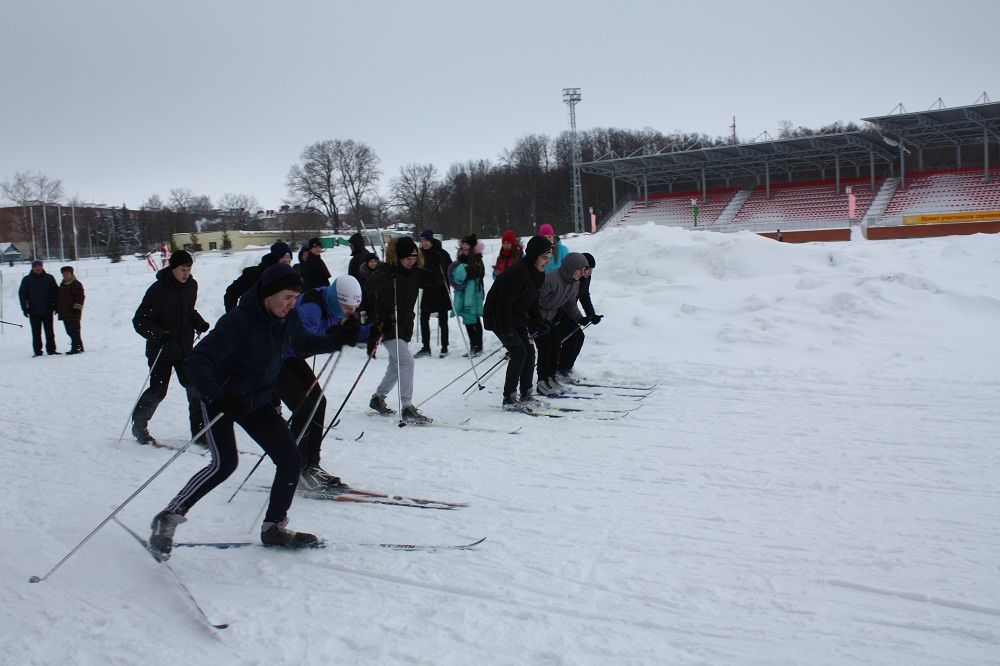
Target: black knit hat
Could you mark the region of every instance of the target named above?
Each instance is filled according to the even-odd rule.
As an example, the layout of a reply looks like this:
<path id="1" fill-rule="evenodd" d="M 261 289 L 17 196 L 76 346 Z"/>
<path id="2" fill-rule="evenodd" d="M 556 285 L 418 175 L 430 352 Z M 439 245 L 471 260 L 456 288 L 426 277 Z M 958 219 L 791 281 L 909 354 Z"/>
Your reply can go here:
<path id="1" fill-rule="evenodd" d="M 552 245 L 549 240 L 541 236 L 533 236 L 528 242 L 525 251 L 525 258 L 528 262 L 533 263 L 540 257 L 547 252 L 551 251 Z"/>
<path id="2" fill-rule="evenodd" d="M 309 239 L 307 245 L 310 250 L 315 247 L 322 247 L 322 243 L 318 237 L 314 237 L 314 238 Z"/>
<path id="3" fill-rule="evenodd" d="M 173 269 L 183 266 L 193 266 L 193 259 L 190 253 L 184 250 L 178 250 L 170 254 L 168 262 L 168 268 Z"/>
<path id="4" fill-rule="evenodd" d="M 286 243 L 280 241 L 273 244 L 270 248 L 270 253 L 278 260 L 286 256 L 290 258 L 292 257 L 292 251 L 289 245 Z"/>
<path id="5" fill-rule="evenodd" d="M 63 266 L 60 270 L 61 273 L 69 272 L 70 274 L 74 273 L 74 270 L 72 266 L 66 265 L 68 266 Z"/>
<path id="6" fill-rule="evenodd" d="M 304 288 L 301 276 L 290 265 L 278 263 L 267 268 L 261 275 L 259 283 L 259 295 L 262 300 L 287 289 L 301 292 Z"/>
<path id="7" fill-rule="evenodd" d="M 402 259 L 414 256 L 418 256 L 418 252 L 416 244 L 413 239 L 407 236 L 403 236 L 397 241 L 396 248 L 396 253 L 397 259 Z"/>
<path id="8" fill-rule="evenodd" d="M 478 241 L 476 234 L 471 234 L 463 238 L 461 242 L 466 244 L 470 246 L 470 248 L 474 248 Z"/>
<path id="9" fill-rule="evenodd" d="M 583 255 L 587 261 L 589 268 L 594 269 L 596 266 L 596 262 L 592 254 L 584 252 Z"/>

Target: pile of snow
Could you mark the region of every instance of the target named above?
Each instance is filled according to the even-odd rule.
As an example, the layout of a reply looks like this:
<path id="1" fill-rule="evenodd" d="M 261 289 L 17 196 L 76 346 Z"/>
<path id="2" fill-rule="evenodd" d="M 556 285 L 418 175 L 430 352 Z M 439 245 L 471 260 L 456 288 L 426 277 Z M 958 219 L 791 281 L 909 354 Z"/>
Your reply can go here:
<path id="1" fill-rule="evenodd" d="M 993 662 L 1000 651 L 998 488 L 1000 357 L 993 349 L 1000 326 L 1000 237 L 981 235 L 918 240 L 801 245 L 781 244 L 747 233 L 725 235 L 648 225 L 566 239 L 568 247 L 597 257 L 592 296 L 605 321 L 590 329 L 577 370 L 599 383 L 657 384 L 641 401 L 630 391 L 591 389 L 590 398 L 558 401 L 589 410 L 551 419 L 500 413 L 499 373 L 463 396 L 471 374 L 420 408 L 435 419 L 494 427 L 524 426 L 517 435 L 397 426 L 394 420 L 367 416 L 366 401 L 385 368 L 384 357 L 372 362 L 324 450 L 324 467 L 362 488 L 471 503 L 458 511 L 436 511 L 295 499 L 291 527 L 317 532 L 333 543 L 324 550 L 290 553 L 260 549 L 179 551 L 170 562 L 214 620 L 233 623 L 222 633 L 205 629 L 169 577 L 121 528 L 110 522 L 45 582 L 29 585 L 28 577 L 44 574 L 174 454 L 118 439 L 147 371 L 141 342 L 130 319 L 153 274 L 138 260 L 74 262 L 87 291 L 81 356 L 32 358 L 27 329 L 0 328 L 4 401 L 0 490 L 3 494 L 0 604 L 4 655 L 12 663 L 435 663 L 852 663 L 960 664 Z M 244 454 L 239 471 L 194 508 L 177 535 L 185 540 L 254 540 L 265 492 L 249 490 L 226 502 L 257 458 Z M 145 535 L 150 519 L 208 459 L 184 453 L 120 513 L 121 519 Z M 199 310 L 210 322 L 222 315 L 222 292 L 242 268 L 259 260 L 261 251 L 198 255 Z M 454 320 L 450 356 L 417 361 L 417 403 L 469 368 Z M 184 395 L 175 382 L 150 425 L 155 436 L 176 441 L 187 435 Z M 329 386 L 330 418 L 365 363 L 361 350 L 348 350 Z M 385 542 L 462 543 L 486 536 L 474 551 L 398 552 L 360 545 Z M 2 318 L 22 324 L 15 291 L 26 268 L 2 268 Z M 347 270 L 347 248 L 333 248 L 323 255 L 334 274 Z M 248 485 L 268 484 L 273 468 L 266 462 Z M 598 409 L 638 408 L 623 419 Z M 493 259 L 500 243 L 489 240 L 486 258 Z M 240 431 L 241 449 L 256 450 Z M 69 343 L 57 322 L 61 350 Z M 487 353 L 498 344 L 487 332 Z"/>

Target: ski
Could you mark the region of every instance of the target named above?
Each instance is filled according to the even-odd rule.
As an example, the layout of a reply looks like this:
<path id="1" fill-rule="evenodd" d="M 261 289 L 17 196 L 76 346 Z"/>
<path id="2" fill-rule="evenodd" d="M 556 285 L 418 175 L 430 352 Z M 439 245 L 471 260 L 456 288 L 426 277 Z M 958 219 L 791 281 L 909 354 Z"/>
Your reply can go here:
<path id="1" fill-rule="evenodd" d="M 346 493 L 351 494 L 372 497 L 382 498 L 420 503 L 431 503 L 454 507 L 458 508 L 467 507 L 469 503 L 461 502 L 451 502 L 395 495 L 390 495 L 373 491 L 366 490 L 353 487 L 349 487 Z"/>
<path id="2" fill-rule="evenodd" d="M 201 620 L 202 620 L 212 628 L 221 630 L 226 628 L 230 625 L 227 623 L 215 623 L 211 621 L 181 578 L 167 561 L 159 562 L 153 557 L 154 561 L 166 568 L 170 573 L 174 581 L 187 599 L 196 611 Z M 148 542 L 133 530 L 115 517 L 115 521 L 128 533 L 152 556 Z"/>
<path id="3" fill-rule="evenodd" d="M 523 426 L 519 426 L 514 428 L 493 428 L 481 426 L 470 425 L 471 417 L 459 422 L 455 423 L 436 420 L 424 424 L 414 423 L 406 423 L 405 425 L 420 427 L 437 427 L 462 430 L 470 432 L 478 432 L 517 435 Z M 368 416 L 383 416 L 375 412 L 368 412 Z M 394 414 L 387 416 L 395 416 Z"/>
<path id="4" fill-rule="evenodd" d="M 378 547 L 392 550 L 413 551 L 465 550 L 471 549 L 483 543 L 487 539 L 484 537 L 470 543 L 449 545 L 412 544 L 394 543 L 369 543 L 347 544 L 326 544 L 330 545 L 351 545 L 363 547 Z M 213 548 L 221 550 L 234 549 L 249 547 L 265 547 L 260 543 L 245 541 L 236 541 L 232 542 L 176 542 L 173 547 L 186 547 L 195 548 L 200 547 Z"/>
<path id="5" fill-rule="evenodd" d="M 377 504 L 413 508 L 437 510 L 455 510 L 465 506 L 457 503 L 446 503 L 416 498 L 394 497 L 374 495 L 352 494 L 348 492 L 333 492 L 296 490 L 296 495 L 310 499 L 367 504 Z M 244 489 L 255 492 L 270 492 L 270 488 L 258 487 Z"/>
<path id="6" fill-rule="evenodd" d="M 571 385 L 585 387 L 606 388 L 622 390 L 645 391 L 649 391 L 650 392 L 656 389 L 656 385 L 635 385 L 611 384 L 588 382 L 573 382 Z"/>
<path id="7" fill-rule="evenodd" d="M 597 410 L 576 410 L 568 408 L 550 408 L 546 409 L 532 409 L 529 411 L 515 412 L 535 417 L 562 418 L 572 418 L 572 412 L 589 412 Z M 629 412 L 623 413 L 614 413 L 601 416 L 581 416 L 587 420 L 619 420 L 625 417 Z"/>

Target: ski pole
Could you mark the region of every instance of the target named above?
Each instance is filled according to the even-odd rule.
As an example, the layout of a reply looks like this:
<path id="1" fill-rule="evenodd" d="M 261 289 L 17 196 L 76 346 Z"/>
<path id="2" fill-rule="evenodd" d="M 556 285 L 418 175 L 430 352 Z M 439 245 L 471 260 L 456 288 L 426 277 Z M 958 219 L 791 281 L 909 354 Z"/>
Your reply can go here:
<path id="1" fill-rule="evenodd" d="M 320 375 L 316 376 L 297 406 L 290 415 L 286 423 L 290 425 L 295 415 L 298 411 L 304 405 L 310 394 L 318 384 L 319 380 L 333 356 L 331 353 L 321 369 Z M 227 501 L 230 504 L 237 494 L 249 480 L 263 461 L 266 456 L 261 456 Z M 303 433 L 312 417 L 310 414 L 310 419 L 306 421 L 303 431 Z M 316 405 L 318 408 L 319 399 L 317 399 Z M 298 444 L 298 440 L 296 440 L 296 445 Z"/>
<path id="2" fill-rule="evenodd" d="M 574 330 L 561 339 L 560 345 L 564 343 L 571 337 L 575 335 L 576 333 L 581 332 L 587 328 L 592 325 L 592 321 L 581 327 L 576 323 Z"/>
<path id="3" fill-rule="evenodd" d="M 124 425 L 119 438 L 118 443 L 122 441 L 126 430 L 130 421 L 132 421 L 134 412 L 139 402 L 154 369 L 158 361 L 164 350 L 165 345 L 161 345 L 158 353 L 150 367 L 150 369 L 145 378 L 135 402 Z"/>
<path id="4" fill-rule="evenodd" d="M 480 381 L 484 381 L 495 372 L 498 367 L 505 361 L 510 359 L 509 353 L 507 353 L 484 373 Z M 473 389 L 476 385 L 475 381 L 463 391 L 463 395 L 467 393 Z"/>
<path id="5" fill-rule="evenodd" d="M 326 437 L 328 433 L 336 424 L 339 416 L 346 405 L 353 392 L 359 384 L 362 376 L 373 358 L 374 358 L 381 340 L 381 335 L 379 335 L 373 348 L 372 352 L 368 357 L 356 379 L 330 423 L 322 434 L 321 441 Z"/>
<path id="6" fill-rule="evenodd" d="M 471 371 L 471 369 L 464 371 L 440 389 L 429 396 L 416 406 L 418 407 L 424 404 L 445 390 Z M 503 347 L 499 347 L 492 352 L 481 359 L 476 364 L 477 366 L 483 364 L 500 351 L 504 349 Z"/>
<path id="7" fill-rule="evenodd" d="M 23 329 L 23 325 L 12 322 L 9 322 L 4 320 L 0 320 L 0 324 L 3 324 L 16 326 Z"/>
<path id="8" fill-rule="evenodd" d="M 45 580 L 58 569 L 101 529 L 111 520 L 129 503 L 137 496 L 188 448 L 198 438 L 208 431 L 224 414 L 220 413 L 214 417 L 211 421 L 196 434 L 150 477 L 95 528 L 77 545 L 43 576 L 33 576 L 29 579 L 29 583 L 37 583 Z"/>

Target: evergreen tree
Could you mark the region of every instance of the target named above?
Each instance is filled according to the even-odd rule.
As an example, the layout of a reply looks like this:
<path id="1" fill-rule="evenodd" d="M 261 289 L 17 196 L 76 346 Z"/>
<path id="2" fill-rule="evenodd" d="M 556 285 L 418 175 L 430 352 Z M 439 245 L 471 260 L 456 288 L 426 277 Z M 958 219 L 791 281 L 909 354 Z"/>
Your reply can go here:
<path id="1" fill-rule="evenodd" d="M 223 231 L 221 240 L 222 244 L 221 249 L 227 251 L 232 249 L 232 242 L 227 229 Z"/>
<path id="2" fill-rule="evenodd" d="M 195 231 L 190 234 L 190 240 L 191 248 L 192 252 L 202 252 L 202 247 L 198 235 Z"/>

